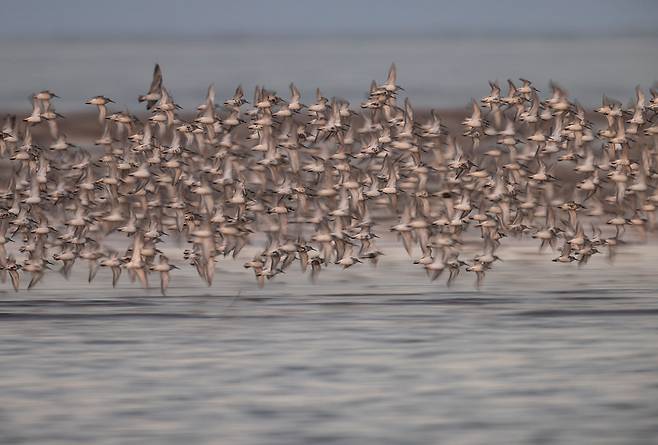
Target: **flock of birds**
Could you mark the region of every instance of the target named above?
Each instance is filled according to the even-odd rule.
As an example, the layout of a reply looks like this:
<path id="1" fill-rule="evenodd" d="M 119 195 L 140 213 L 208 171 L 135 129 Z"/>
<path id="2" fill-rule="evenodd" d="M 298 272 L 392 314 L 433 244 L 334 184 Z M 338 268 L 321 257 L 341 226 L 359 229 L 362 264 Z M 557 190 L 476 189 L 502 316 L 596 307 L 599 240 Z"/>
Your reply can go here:
<path id="1" fill-rule="evenodd" d="M 497 253 L 503 237 L 530 237 L 559 251 L 553 262 L 585 264 L 591 256 L 606 251 L 611 258 L 629 225 L 642 236 L 654 228 L 658 191 L 658 94 L 653 89 L 649 100 L 639 87 L 630 107 L 605 97 L 597 110 L 603 124 L 597 132 L 584 109 L 555 84 L 545 100 L 529 80 L 509 81 L 506 95 L 492 82 L 490 94 L 473 104 L 457 138 L 434 110 L 421 117 L 407 99 L 401 103 L 394 64 L 383 84 L 372 82 L 367 98 L 355 112 L 345 100 L 326 98 L 318 88 L 312 103 L 302 104 L 299 90 L 291 83 L 289 99 L 258 86 L 249 104 L 240 86 L 222 105 L 217 104 L 213 85 L 192 119 L 184 120 L 164 83 L 160 67 L 156 64 L 149 92 L 138 98 L 150 113 L 143 120 L 126 111 L 109 112 L 114 102 L 101 94 L 85 102 L 98 108 L 99 135 L 94 147 L 82 148 L 69 143 L 59 127 L 61 116 L 54 109 L 55 94 L 47 90 L 34 94 L 32 114 L 21 120 L 8 115 L 0 132 L 0 161 L 11 170 L 0 190 L 0 278 L 18 290 L 24 275 L 30 274 L 29 289 L 50 269 L 58 268 L 68 278 L 75 262 L 88 262 L 90 283 L 100 267 L 111 270 L 115 286 L 123 271 L 146 288 L 151 275 L 159 276 L 163 293 L 167 290 L 171 270 L 177 268 L 158 246 L 168 238 L 186 245 L 182 256 L 210 286 L 220 257 L 236 256 L 251 242 L 263 247 L 244 267 L 252 270 L 260 286 L 297 263 L 314 278 L 330 263 L 346 268 L 365 261 L 375 264 L 383 253 L 377 245 L 381 232 L 396 234 L 413 260 L 433 281 L 445 273 L 449 286 L 462 270 L 475 274 L 477 286 L 499 258 Z M 463 259 L 464 244 L 479 239 L 479 255 Z M 34 134 L 38 126 L 48 127 L 40 141 Z"/>

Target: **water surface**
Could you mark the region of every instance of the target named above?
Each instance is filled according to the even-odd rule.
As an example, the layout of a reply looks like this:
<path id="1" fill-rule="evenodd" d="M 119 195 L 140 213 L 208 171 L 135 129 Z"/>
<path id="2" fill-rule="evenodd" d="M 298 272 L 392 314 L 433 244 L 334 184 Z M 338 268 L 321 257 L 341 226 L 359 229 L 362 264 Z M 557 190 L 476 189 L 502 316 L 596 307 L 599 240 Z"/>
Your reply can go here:
<path id="1" fill-rule="evenodd" d="M 178 444 L 183 443 L 280 444 L 327 443 L 331 444 L 504 443 L 564 443 L 643 444 L 658 443 L 658 305 L 654 266 L 641 260 L 655 257 L 650 248 L 642 248 L 639 255 L 622 255 L 614 268 L 598 257 L 586 268 L 550 263 L 550 253 L 537 260 L 534 247 L 516 247 L 501 254 L 505 260 L 488 275 L 482 291 L 472 289 L 473 276 L 462 276 L 453 290 L 427 281 L 423 272 L 389 251 L 378 270 L 365 266 L 342 272 L 325 271 L 316 287 L 294 270 L 258 290 L 249 272 L 229 260 L 221 262 L 213 288 L 201 287 L 189 268 L 175 275 L 169 297 L 159 296 L 159 290 L 142 291 L 123 277 L 118 290 L 108 289 L 110 274 L 103 270 L 91 288 L 84 283 L 85 268 L 81 265 L 69 283 L 52 275 L 35 290 L 0 296 L 0 428 L 3 443 L 48 444 Z"/>
<path id="2" fill-rule="evenodd" d="M 147 90 L 154 63 L 163 65 L 165 84 L 178 102 L 188 111 L 203 101 L 208 84 L 215 83 L 218 98 L 230 97 L 238 84 L 242 84 L 251 97 L 254 85 L 265 85 L 288 97 L 288 83 L 294 81 L 301 89 L 306 103 L 313 101 L 316 86 L 328 97 L 343 97 L 356 104 L 365 98 L 371 80 L 383 81 L 391 61 L 398 63 L 398 79 L 415 106 L 441 108 L 463 107 L 474 97 L 481 97 L 488 92 L 487 81 L 528 78 L 545 94 L 551 79 L 557 81 L 585 106 L 600 104 L 602 95 L 606 94 L 625 103 L 633 97 L 635 85 L 641 84 L 647 89 L 658 81 L 658 43 L 656 37 L 562 37 L 557 33 L 553 38 L 527 36 L 510 38 L 502 37 L 368 37 L 336 38 L 323 37 L 291 38 L 274 37 L 182 39 L 104 39 L 93 36 L 82 36 L 78 39 L 0 39 L 0 110 L 31 110 L 29 98 L 33 92 L 49 88 L 61 96 L 57 107 L 62 113 L 92 108 L 83 104 L 88 97 L 103 93 L 118 102 L 115 108 L 142 109 L 135 99 Z"/>

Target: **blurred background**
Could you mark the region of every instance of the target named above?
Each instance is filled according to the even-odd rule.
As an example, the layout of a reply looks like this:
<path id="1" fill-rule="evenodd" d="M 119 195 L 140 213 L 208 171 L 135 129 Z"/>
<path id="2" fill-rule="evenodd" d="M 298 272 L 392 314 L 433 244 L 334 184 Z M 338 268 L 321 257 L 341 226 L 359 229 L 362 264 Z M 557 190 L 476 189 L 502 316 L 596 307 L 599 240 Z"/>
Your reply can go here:
<path id="1" fill-rule="evenodd" d="M 89 284 L 87 265 L 80 259 L 69 282 L 53 270 L 38 287 L 13 293 L 8 282 L 0 290 L 0 444 L 274 444 L 391 445 L 429 443 L 472 444 L 656 444 L 658 435 L 658 309 L 655 241 L 621 247 L 614 265 L 597 258 L 585 267 L 549 262 L 555 252 L 538 253 L 535 241 L 513 241 L 478 292 L 473 274 L 464 272 L 452 288 L 431 281 L 390 235 L 379 244 L 385 252 L 377 269 L 365 264 L 345 270 L 326 268 L 316 286 L 296 267 L 259 290 L 252 272 L 241 265 L 251 257 L 246 250 L 237 261 L 221 259 L 213 287 L 206 287 L 189 264 L 174 272 L 167 296 L 161 296 L 154 271 L 151 289 L 138 289 L 125 272 L 115 290 L 111 286 L 112 272 L 106 268 Z M 325 96 L 347 98 L 357 110 L 373 79 L 382 82 L 392 61 L 398 65 L 398 82 L 417 109 L 430 107 L 448 112 L 454 125 L 472 97 L 479 98 L 490 92 L 486 81 L 529 78 L 546 98 L 551 78 L 589 109 L 600 103 L 603 93 L 628 104 L 638 83 L 646 91 L 658 81 L 658 0 L 590 0 L 514 1 L 508 0 L 410 1 L 88 0 L 6 0 L 0 6 L 0 117 L 9 112 L 28 115 L 33 93 L 48 88 L 62 97 L 55 102 L 69 141 L 90 143 L 100 135 L 96 107 L 84 105 L 85 99 L 101 94 L 116 100 L 110 111 L 145 109 L 136 99 L 148 89 L 155 63 L 162 65 L 165 85 L 189 117 L 214 82 L 220 103 L 242 83 L 250 101 L 254 85 L 263 85 L 287 98 L 290 81 L 299 86 L 308 105 L 319 86 Z M 7 211 L 0 219 L 1 243 L 5 243 Z M 476 254 L 480 241 L 465 245 L 469 257 Z M 14 162 L 4 159 L 0 165 L 14 175 Z"/>
<path id="2" fill-rule="evenodd" d="M 184 109 L 201 103 L 208 84 L 215 83 L 220 98 L 228 97 L 239 83 L 250 92 L 257 83 L 287 94 L 287 85 L 294 80 L 307 98 L 320 86 L 325 95 L 341 97 L 354 102 L 362 100 L 372 79 L 384 80 L 390 62 L 397 62 L 399 83 L 405 87 L 414 106 L 442 109 L 462 107 L 473 97 L 479 97 L 488 91 L 487 80 L 527 77 L 545 92 L 550 78 L 558 82 L 587 107 L 600 102 L 603 92 L 626 103 L 638 83 L 648 88 L 658 80 L 658 31 L 655 26 L 658 2 L 650 0 L 615 1 L 601 0 L 528 2 L 475 0 L 455 2 L 423 1 L 408 2 L 335 0 L 330 2 L 169 0 L 91 2 L 82 0 L 31 0 L 3 2 L 0 26 L 0 111 L 29 110 L 31 93 L 47 87 L 63 97 L 57 106 L 62 113 L 84 109 L 84 99 L 97 94 L 107 95 L 125 107 L 136 108 L 136 97 L 148 87 L 153 66 L 157 62 L 163 66 L 166 85 Z"/>

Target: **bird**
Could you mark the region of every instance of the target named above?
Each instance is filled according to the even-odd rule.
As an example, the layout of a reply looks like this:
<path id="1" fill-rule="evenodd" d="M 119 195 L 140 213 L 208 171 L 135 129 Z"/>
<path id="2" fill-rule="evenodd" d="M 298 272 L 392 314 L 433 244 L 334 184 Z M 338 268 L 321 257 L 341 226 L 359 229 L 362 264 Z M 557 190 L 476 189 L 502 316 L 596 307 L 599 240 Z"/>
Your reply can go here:
<path id="1" fill-rule="evenodd" d="M 463 269 L 476 275 L 475 286 L 480 290 L 506 254 L 502 246 L 525 237 L 542 249 L 558 249 L 554 262 L 583 268 L 606 248 L 611 262 L 631 232 L 640 239 L 656 229 L 658 124 L 658 92 L 650 89 L 650 100 L 639 85 L 629 108 L 605 95 L 598 109 L 588 111 L 553 81 L 545 98 L 529 79 L 508 80 L 506 95 L 495 80 L 484 97 L 468 101 L 466 116 L 453 126 L 436 111 L 417 110 L 398 82 L 398 67 L 392 62 L 384 80 L 364 87 L 366 99 L 354 110 L 347 101 L 315 89 L 315 96 L 305 101 L 295 83 L 289 83 L 289 96 L 279 95 L 265 84 L 255 88 L 253 101 L 247 102 L 241 84 L 229 98 L 220 99 L 212 83 L 191 116 L 174 101 L 159 64 L 155 64 L 148 92 L 138 97 L 146 110 L 107 110 L 116 104 L 106 95 L 93 96 L 84 102 L 97 107 L 99 127 L 91 142 L 72 144 L 61 129 L 62 116 L 54 110 L 59 97 L 48 89 L 30 95 L 31 109 L 22 117 L 7 115 L 0 130 L 0 157 L 10 165 L 11 175 L 0 183 L 0 278 L 17 291 L 25 274 L 30 274 L 29 289 L 47 280 L 56 261 L 62 263 L 61 273 L 68 278 L 80 262 L 87 263 L 90 284 L 110 268 L 113 288 L 125 274 L 147 289 L 149 274 L 159 274 L 161 294 L 166 295 L 174 269 L 187 262 L 203 284 L 211 287 L 222 270 L 220 262 L 240 258 L 248 245 L 250 258 L 243 266 L 252 270 L 258 288 L 285 277 L 294 264 L 315 283 L 326 268 L 383 267 L 380 239 L 398 239 L 411 264 L 423 269 L 430 282 L 453 286 Z M 459 259 L 478 251 L 468 262 Z M 595 122 L 590 111 L 601 116 Z"/>
<path id="2" fill-rule="evenodd" d="M 161 254 L 159 258 L 158 264 L 150 266 L 150 270 L 156 272 L 160 272 L 161 287 L 161 291 L 164 296 L 169 285 L 170 277 L 170 271 L 179 268 L 175 265 L 170 265 L 167 257 Z"/>
<path id="3" fill-rule="evenodd" d="M 161 69 L 159 64 L 156 64 L 154 68 L 151 84 L 147 93 L 138 97 L 138 102 L 147 102 L 146 108 L 149 110 L 162 98 L 162 85 L 163 81 Z"/>

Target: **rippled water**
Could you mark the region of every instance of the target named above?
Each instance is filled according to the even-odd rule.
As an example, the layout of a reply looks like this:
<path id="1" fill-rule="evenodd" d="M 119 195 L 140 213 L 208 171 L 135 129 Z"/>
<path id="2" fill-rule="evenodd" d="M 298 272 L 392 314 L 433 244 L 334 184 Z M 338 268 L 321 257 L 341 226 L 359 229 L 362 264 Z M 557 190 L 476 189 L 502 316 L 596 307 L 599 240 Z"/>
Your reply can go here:
<path id="1" fill-rule="evenodd" d="M 92 288 L 85 284 L 83 266 L 69 284 L 53 275 L 32 292 L 4 292 L 0 298 L 0 435 L 2 443 L 48 444 L 181 443 L 288 444 L 547 443 L 658 444 L 658 300 L 654 253 L 647 246 L 636 255 L 622 255 L 615 267 L 596 257 L 588 267 L 550 264 L 551 253 L 536 259 L 534 247 L 522 246 L 503 252 L 504 262 L 488 275 L 482 291 L 472 289 L 472 275 L 461 277 L 454 290 L 426 280 L 424 273 L 394 254 L 387 256 L 377 270 L 364 266 L 343 272 L 326 271 L 315 286 L 294 270 L 259 291 L 250 273 L 231 261 L 221 262 L 214 287 L 201 288 L 189 269 L 174 276 L 171 296 L 161 297 L 158 290 L 140 291 L 123 276 L 118 290 L 108 289 L 110 274 L 102 270 Z"/>

